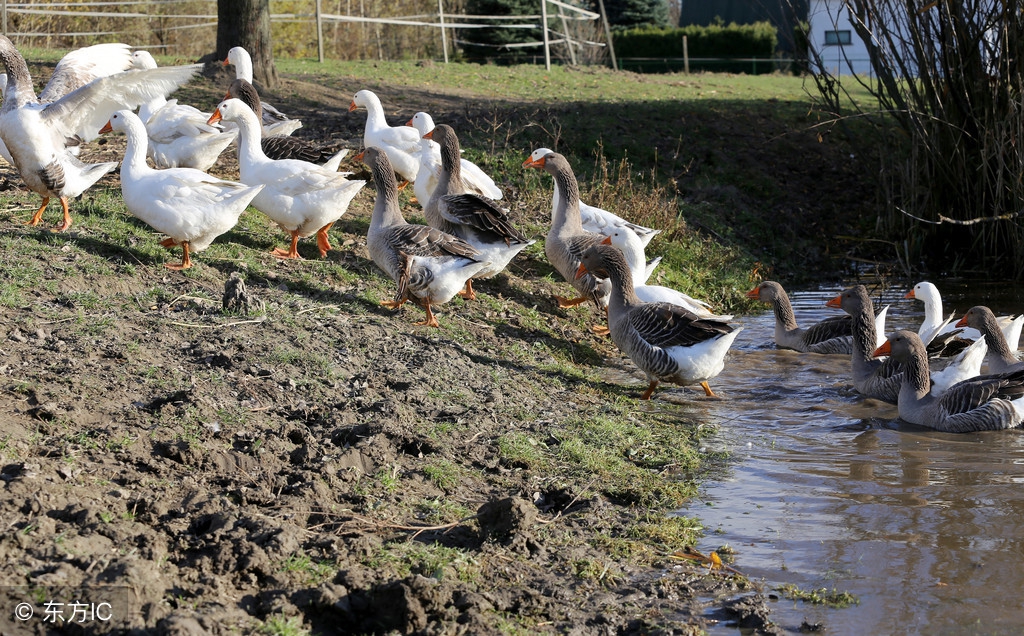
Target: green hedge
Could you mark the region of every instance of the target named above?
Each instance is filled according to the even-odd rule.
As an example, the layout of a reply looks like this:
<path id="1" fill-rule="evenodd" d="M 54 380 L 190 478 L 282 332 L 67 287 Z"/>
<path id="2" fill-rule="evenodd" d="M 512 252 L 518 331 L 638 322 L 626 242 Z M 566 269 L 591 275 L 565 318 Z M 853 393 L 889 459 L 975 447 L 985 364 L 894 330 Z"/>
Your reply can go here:
<path id="1" fill-rule="evenodd" d="M 689 57 L 772 57 L 778 41 L 776 27 L 766 21 L 744 25 L 737 24 L 700 26 L 694 25 L 678 28 L 659 28 L 645 27 L 613 32 L 613 38 L 616 54 L 622 57 L 683 57 L 682 36 L 687 36 Z"/>

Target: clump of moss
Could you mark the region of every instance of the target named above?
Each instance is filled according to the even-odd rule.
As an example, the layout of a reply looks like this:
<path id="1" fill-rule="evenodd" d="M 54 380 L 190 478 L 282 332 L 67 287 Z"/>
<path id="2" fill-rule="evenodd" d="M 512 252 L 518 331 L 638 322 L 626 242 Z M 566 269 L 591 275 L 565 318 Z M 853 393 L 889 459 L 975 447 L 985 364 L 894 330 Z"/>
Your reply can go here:
<path id="1" fill-rule="evenodd" d="M 792 584 L 786 584 L 775 589 L 787 598 L 811 603 L 817 605 L 823 605 L 833 608 L 844 608 L 854 605 L 859 605 L 859 599 L 854 595 L 848 592 L 841 592 L 835 589 L 820 588 L 812 590 L 804 590 Z"/>

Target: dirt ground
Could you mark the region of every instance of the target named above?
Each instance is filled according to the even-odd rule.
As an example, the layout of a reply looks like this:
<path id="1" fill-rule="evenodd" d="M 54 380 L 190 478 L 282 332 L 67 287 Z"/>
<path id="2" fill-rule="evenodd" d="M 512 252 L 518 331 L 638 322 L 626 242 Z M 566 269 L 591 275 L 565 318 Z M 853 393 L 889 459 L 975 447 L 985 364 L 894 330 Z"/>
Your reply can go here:
<path id="1" fill-rule="evenodd" d="M 63 602 L 64 633 L 196 634 L 296 633 L 299 626 L 314 633 L 484 634 L 695 634 L 712 621 L 733 622 L 746 633 L 779 633 L 799 628 L 772 626 L 766 592 L 738 578 L 667 558 L 614 558 L 596 537 L 625 537 L 642 509 L 601 494 L 600 485 L 555 483 L 509 458 L 500 444 L 512 431 L 550 446 L 549 422 L 600 415 L 610 395 L 556 369 L 549 351 L 573 348 L 586 365 L 620 359 L 609 346 L 552 305 L 542 263 L 529 259 L 480 289 L 495 300 L 536 306 L 537 320 L 557 327 L 558 340 L 492 302 L 442 310 L 443 330 L 412 327 L 420 310 L 386 311 L 367 299 L 365 230 L 369 195 L 331 235 L 338 247 L 328 261 L 352 276 L 311 275 L 305 262 L 275 264 L 266 275 L 245 275 L 255 312 L 237 304 L 225 314 L 220 299 L 233 270 L 230 262 L 206 264 L 187 276 L 132 262 L 131 252 L 107 256 L 90 232 L 87 213 L 61 238 L 21 225 L 36 196 L 24 191 L 19 207 L 0 214 L 7 283 L 31 269 L 44 272 L 23 303 L 0 308 L 0 460 L 4 494 L 0 502 L 0 584 L 7 593 L 0 628 L 4 634 L 47 633 L 45 601 Z M 356 86 L 329 89 L 287 78 L 276 96 L 292 96 L 306 136 L 355 148 L 365 119 L 343 109 Z M 466 110 L 439 96 L 426 110 L 463 117 Z M 35 615 L 25 622 L 11 616 L 18 602 L 29 602 Z M 497 354 L 512 340 L 522 343 L 514 360 Z M 116 139 L 98 144 L 96 154 L 119 153 Z M 90 604 L 91 614 L 72 615 L 72 600 Z M 18 251 L 27 237 L 40 243 L 39 250 Z"/>

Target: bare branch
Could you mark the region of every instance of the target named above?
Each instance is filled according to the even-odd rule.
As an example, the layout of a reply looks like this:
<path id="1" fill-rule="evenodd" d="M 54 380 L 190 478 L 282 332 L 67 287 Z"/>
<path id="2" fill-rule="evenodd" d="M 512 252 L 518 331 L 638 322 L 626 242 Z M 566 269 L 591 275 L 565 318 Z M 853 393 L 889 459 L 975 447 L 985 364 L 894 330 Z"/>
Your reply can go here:
<path id="1" fill-rule="evenodd" d="M 896 205 L 897 210 L 908 217 L 920 222 L 934 225 L 949 224 L 967 226 L 983 223 L 992 223 L 1002 221 L 1009 221 L 1018 218 L 1024 214 L 1024 210 L 990 217 L 977 217 L 969 219 L 955 219 L 942 215 L 938 215 L 938 220 L 929 220 L 912 214 Z"/>

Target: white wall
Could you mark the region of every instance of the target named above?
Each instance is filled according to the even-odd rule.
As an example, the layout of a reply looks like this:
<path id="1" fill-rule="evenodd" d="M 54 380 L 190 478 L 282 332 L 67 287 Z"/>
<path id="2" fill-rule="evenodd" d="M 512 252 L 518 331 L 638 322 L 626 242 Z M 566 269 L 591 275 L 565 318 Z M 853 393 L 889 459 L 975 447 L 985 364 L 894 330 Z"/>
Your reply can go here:
<path id="1" fill-rule="evenodd" d="M 854 30 L 850 22 L 848 11 L 841 0 L 811 0 L 809 5 L 810 45 L 820 56 L 824 69 L 833 75 L 853 74 L 871 76 L 872 72 L 867 49 Z M 832 32 L 842 37 L 849 33 L 849 44 L 826 44 L 828 32 Z"/>

